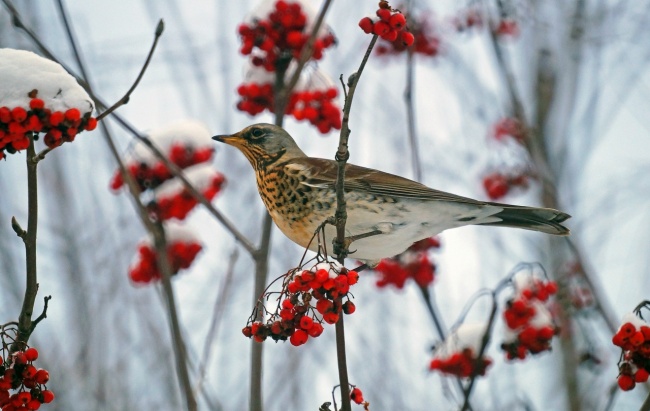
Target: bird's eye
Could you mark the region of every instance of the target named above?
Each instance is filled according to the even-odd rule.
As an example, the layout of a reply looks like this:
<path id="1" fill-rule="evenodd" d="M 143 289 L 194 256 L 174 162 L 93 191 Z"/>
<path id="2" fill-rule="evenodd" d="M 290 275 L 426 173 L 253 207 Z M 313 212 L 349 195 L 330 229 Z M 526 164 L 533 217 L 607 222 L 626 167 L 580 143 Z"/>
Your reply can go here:
<path id="1" fill-rule="evenodd" d="M 264 135 L 264 131 L 262 129 L 258 128 L 254 128 L 251 132 L 251 135 L 256 138 L 262 137 Z"/>

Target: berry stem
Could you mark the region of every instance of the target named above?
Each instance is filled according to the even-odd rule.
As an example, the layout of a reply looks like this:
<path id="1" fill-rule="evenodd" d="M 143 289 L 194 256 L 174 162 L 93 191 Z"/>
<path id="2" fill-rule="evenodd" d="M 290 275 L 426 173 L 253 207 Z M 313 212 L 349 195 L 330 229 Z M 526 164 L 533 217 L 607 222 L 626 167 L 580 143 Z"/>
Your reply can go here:
<path id="1" fill-rule="evenodd" d="M 341 315 L 335 326 L 336 334 L 337 361 L 338 367 L 341 397 L 341 410 L 346 411 L 351 411 L 350 391 L 347 370 L 347 362 L 345 346 L 344 315 Z M 341 301 L 339 297 L 338 301 L 339 305 Z"/>

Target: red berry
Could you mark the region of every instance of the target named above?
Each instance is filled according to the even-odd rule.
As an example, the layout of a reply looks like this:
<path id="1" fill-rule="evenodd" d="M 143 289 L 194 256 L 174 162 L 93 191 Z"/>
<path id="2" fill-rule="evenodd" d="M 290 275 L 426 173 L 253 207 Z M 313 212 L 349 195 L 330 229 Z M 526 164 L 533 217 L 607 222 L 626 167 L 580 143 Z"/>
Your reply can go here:
<path id="1" fill-rule="evenodd" d="M 379 21 L 373 24 L 373 33 L 377 35 L 382 36 L 386 35 L 387 33 L 391 31 L 389 24 L 383 21 Z"/>
<path id="2" fill-rule="evenodd" d="M 23 122 L 27 117 L 27 112 L 24 108 L 20 107 L 15 107 L 15 108 L 11 110 L 11 116 L 14 121 L 19 122 Z"/>
<path id="3" fill-rule="evenodd" d="M 64 117 L 65 115 L 65 119 L 71 122 L 76 122 L 80 120 L 81 116 L 80 110 L 76 108 L 71 108 L 66 111 Z"/>
<path id="4" fill-rule="evenodd" d="M 405 31 L 404 31 L 400 33 L 402 43 L 407 47 L 410 47 L 414 42 L 415 38 L 413 34 L 409 32 Z"/>
<path id="5" fill-rule="evenodd" d="M 391 12 L 389 9 L 385 9 L 381 8 L 382 9 L 378 9 L 376 13 L 378 17 L 380 17 L 381 20 L 385 22 L 389 22 L 391 18 Z"/>
<path id="6" fill-rule="evenodd" d="M 373 32 L 373 20 L 368 17 L 363 17 L 359 22 L 359 26 L 365 33 L 369 34 Z"/>
<path id="7" fill-rule="evenodd" d="M 509 189 L 508 181 L 507 181 L 506 177 L 497 173 L 495 173 L 485 177 L 483 181 L 483 185 L 489 197 L 494 200 L 498 199 L 506 195 Z"/>
<path id="8" fill-rule="evenodd" d="M 24 371 L 23 372 L 23 377 L 29 379 L 34 378 L 37 372 L 37 369 L 32 365 L 30 364 L 26 366 Z"/>
<path id="9" fill-rule="evenodd" d="M 60 112 L 61 111 L 56 111 L 51 114 L 49 120 L 50 125 L 54 127 L 58 126 L 64 119 L 65 117 L 64 113 Z"/>
<path id="10" fill-rule="evenodd" d="M 96 127 L 98 123 L 96 118 L 92 117 L 90 118 L 89 118 L 87 123 L 85 127 L 85 130 L 90 131 L 94 130 Z"/>
<path id="11" fill-rule="evenodd" d="M 37 410 L 40 408 L 41 404 L 41 402 L 37 399 L 33 398 L 26 404 L 26 408 L 29 410 Z"/>
<path id="12" fill-rule="evenodd" d="M 297 330 L 291 335 L 290 340 L 291 344 L 295 346 L 299 346 L 304 344 L 308 341 L 309 336 L 306 331 L 302 330 Z"/>
<path id="13" fill-rule="evenodd" d="M 21 351 L 18 351 L 13 355 L 14 359 L 14 363 L 20 365 L 20 364 L 24 364 L 28 361 L 27 360 L 25 353 Z"/>
<path id="14" fill-rule="evenodd" d="M 333 312 L 325 312 L 327 313 L 323 314 L 323 320 L 329 324 L 334 324 L 339 321 L 339 316 L 337 313 Z"/>
<path id="15" fill-rule="evenodd" d="M 356 311 L 356 307 L 354 303 L 353 302 L 348 300 L 342 305 L 342 309 L 345 314 L 352 314 Z"/>
<path id="16" fill-rule="evenodd" d="M 252 328 L 249 326 L 247 326 L 242 329 L 242 331 L 243 335 L 250 338 L 252 335 Z"/>
<path id="17" fill-rule="evenodd" d="M 396 13 L 391 16 L 389 20 L 389 23 L 391 27 L 397 30 L 399 30 L 405 26 L 406 24 L 406 19 L 404 15 L 400 13 Z"/>
<path id="18" fill-rule="evenodd" d="M 44 403 L 49 403 L 53 401 L 55 397 L 52 391 L 48 390 L 44 390 L 43 392 L 42 390 L 43 402 Z"/>
<path id="19" fill-rule="evenodd" d="M 319 323 L 314 322 L 311 327 L 307 332 L 308 332 L 309 336 L 313 337 L 317 337 L 321 335 L 324 330 L 323 326 Z"/>
<path id="20" fill-rule="evenodd" d="M 379 37 L 389 42 L 395 42 L 398 36 L 398 31 L 394 30 L 395 29 L 390 29 L 389 31 Z"/>
<path id="21" fill-rule="evenodd" d="M 635 374 L 634 377 L 636 383 L 643 383 L 647 381 L 650 376 L 650 373 L 644 368 L 639 368 Z"/>
<path id="22" fill-rule="evenodd" d="M 42 384 L 46 384 L 49 380 L 49 374 L 47 370 L 43 369 L 38 369 L 34 377 L 34 379 L 37 383 Z"/>
<path id="23" fill-rule="evenodd" d="M 39 110 L 44 108 L 44 102 L 42 99 L 36 98 L 34 98 L 30 100 L 30 108 L 33 110 Z"/>
<path id="24" fill-rule="evenodd" d="M 6 107 L 0 107 L 0 122 L 7 124 L 8 123 L 11 121 L 11 111 Z"/>
<path id="25" fill-rule="evenodd" d="M 364 401 L 363 395 L 361 390 L 360 389 L 355 387 L 350 393 L 350 397 L 352 401 L 358 404 L 362 404 Z"/>
<path id="26" fill-rule="evenodd" d="M 309 331 L 308 330 L 312 327 L 314 323 L 312 318 L 307 316 L 303 316 L 300 320 L 299 324 L 301 329 Z"/>
<path id="27" fill-rule="evenodd" d="M 631 390 L 636 386 L 634 378 L 630 375 L 623 374 L 618 377 L 618 384 L 621 389 L 625 391 L 627 391 Z"/>

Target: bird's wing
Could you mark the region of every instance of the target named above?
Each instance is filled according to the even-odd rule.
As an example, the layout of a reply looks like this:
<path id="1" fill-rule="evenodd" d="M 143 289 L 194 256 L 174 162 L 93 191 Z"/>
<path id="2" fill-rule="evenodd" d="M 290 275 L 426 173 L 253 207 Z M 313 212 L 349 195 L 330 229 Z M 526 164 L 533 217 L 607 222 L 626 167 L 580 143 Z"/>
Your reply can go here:
<path id="1" fill-rule="evenodd" d="M 415 199 L 447 201 L 477 205 L 484 205 L 485 203 L 479 201 L 432 189 L 424 185 L 402 177 L 368 168 L 347 164 L 345 178 L 345 190 L 363 191 L 372 194 Z M 334 160 L 306 157 L 291 159 L 283 165 L 287 174 L 301 174 L 307 178 L 302 184 L 313 187 L 334 189 L 337 176 L 337 164 Z"/>

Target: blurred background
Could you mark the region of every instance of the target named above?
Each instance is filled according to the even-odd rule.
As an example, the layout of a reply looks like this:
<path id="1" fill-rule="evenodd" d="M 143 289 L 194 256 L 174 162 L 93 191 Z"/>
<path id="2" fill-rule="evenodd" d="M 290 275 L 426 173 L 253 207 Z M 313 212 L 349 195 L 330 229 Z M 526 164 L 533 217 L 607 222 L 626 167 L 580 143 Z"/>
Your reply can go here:
<path id="1" fill-rule="evenodd" d="M 410 11 L 429 21 L 440 47 L 434 56 L 415 54 L 413 96 L 423 184 L 465 196 L 489 200 L 482 181 L 492 172 L 529 165 L 528 153 L 517 145 L 494 142 L 494 124 L 514 113 L 513 99 L 499 66 L 505 60 L 517 95 L 545 153 L 559 208 L 571 214 L 571 246 L 538 234 L 517 230 L 467 227 L 443 233 L 441 250 L 434 255 L 438 270 L 431 290 L 445 326 L 452 325 L 473 293 L 484 287 L 493 288 L 518 262 L 542 262 L 552 278 L 578 263 L 597 287 L 589 294 L 599 302 L 569 309 L 569 351 L 555 339 L 552 352 L 508 364 L 499 349 L 499 326 L 487 354 L 496 360 L 487 377 L 479 379 L 473 397 L 474 410 L 520 410 L 568 409 L 567 363 L 572 364 L 581 409 L 637 409 L 649 391 L 643 386 L 625 394 L 615 388 L 620 350 L 611 344 L 612 323 L 650 296 L 650 138 L 649 3 L 628 0 L 518 1 L 411 1 Z M 40 323 L 30 342 L 41 351 L 40 364 L 49 370 L 56 400 L 46 409 L 171 410 L 182 408 L 161 288 L 134 286 L 126 275 L 138 242 L 145 232 L 127 195 L 111 193 L 108 182 L 117 167 L 97 129 L 54 151 L 39 166 L 40 199 L 38 244 L 39 290 L 36 312 L 40 312 L 43 295 L 52 295 L 47 319 Z M 120 114 L 143 132 L 185 119 L 198 119 L 216 134 L 230 134 L 252 123 L 274 121 L 269 112 L 254 118 L 236 109 L 238 85 L 244 81 L 246 59 L 240 55 L 237 27 L 258 3 L 196 0 L 128 1 L 64 1 L 94 92 L 110 103 L 119 99 L 130 86 L 144 61 L 160 17 L 167 26 L 145 77 Z M 251 312 L 254 266 L 250 257 L 208 213 L 198 208 L 187 221 L 203 240 L 204 250 L 192 267 L 173 279 L 200 409 L 242 410 L 248 408 L 250 343 L 240 332 Z M 428 371 L 432 345 L 439 341 L 417 287 L 410 281 L 403 289 L 377 288 L 375 275 L 366 271 L 353 291 L 358 311 L 345 319 L 350 381 L 362 389 L 373 410 L 445 410 L 458 408 L 459 398 L 452 381 Z M 372 56 L 360 81 L 351 114 L 350 161 L 414 179 L 404 100 L 407 72 L 406 56 Z M 338 383 L 333 326 L 298 349 L 286 343 L 264 342 L 264 402 L 266 410 L 317 410 Z M 10 156 L 0 166 L 0 323 L 18 317 L 24 290 L 24 247 L 10 228 L 11 216 L 26 222 L 27 203 L 24 154 Z M 214 203 L 253 243 L 258 243 L 265 209 L 257 194 L 253 172 L 245 158 L 233 148 L 218 145 L 215 166 L 229 181 Z M 357 27 L 360 18 L 376 11 L 376 1 L 334 2 L 325 20 L 339 41 L 317 65 L 335 80 L 356 71 L 370 38 Z M 58 59 L 78 71 L 56 1 L 14 2 L 18 11 Z M 287 117 L 285 127 L 311 156 L 334 158 L 339 132 L 322 135 L 314 128 Z M 269 279 L 275 278 L 297 264 L 303 251 L 273 228 Z M 517 24 L 517 34 L 501 36 L 495 49 L 487 24 L 459 29 L 471 9 L 478 9 L 500 21 L 504 9 Z M 30 39 L 14 26 L 7 6 L 0 4 L 0 46 L 38 51 Z M 549 198 L 539 179 L 531 178 L 528 188 L 511 190 L 498 201 L 540 206 Z M 132 143 L 132 136 L 108 117 L 108 126 L 123 151 Z M 486 320 L 486 305 L 481 300 L 469 311 L 468 320 Z"/>

